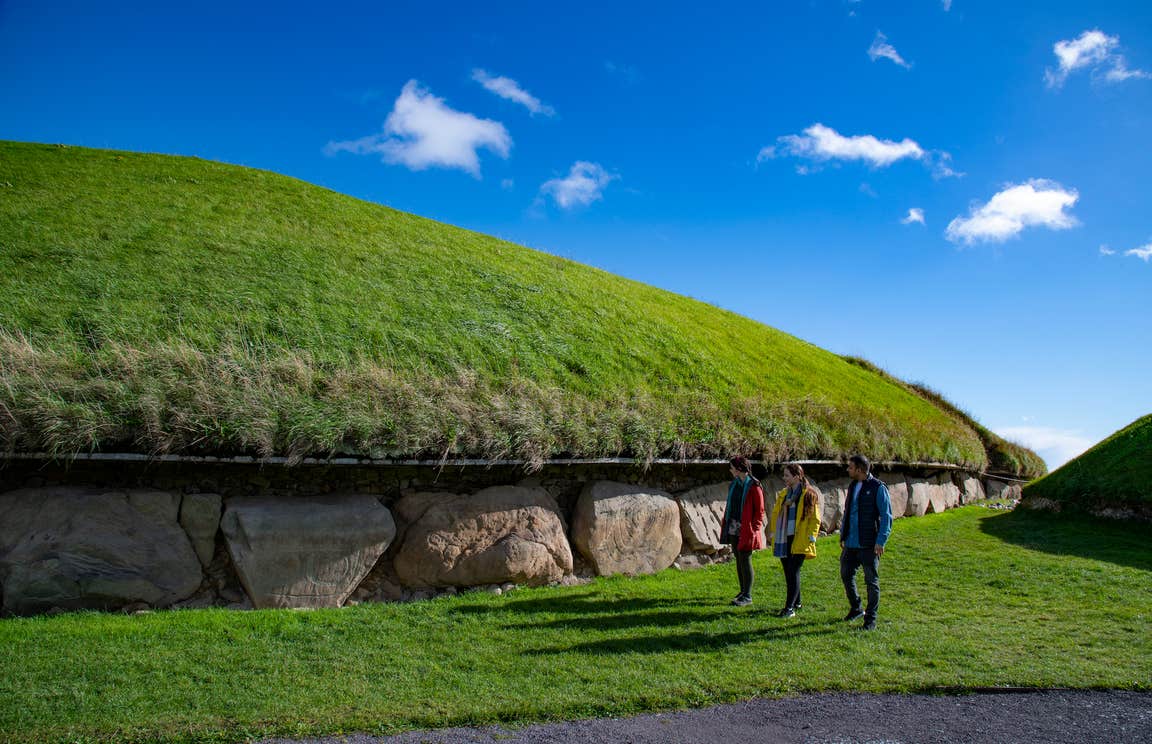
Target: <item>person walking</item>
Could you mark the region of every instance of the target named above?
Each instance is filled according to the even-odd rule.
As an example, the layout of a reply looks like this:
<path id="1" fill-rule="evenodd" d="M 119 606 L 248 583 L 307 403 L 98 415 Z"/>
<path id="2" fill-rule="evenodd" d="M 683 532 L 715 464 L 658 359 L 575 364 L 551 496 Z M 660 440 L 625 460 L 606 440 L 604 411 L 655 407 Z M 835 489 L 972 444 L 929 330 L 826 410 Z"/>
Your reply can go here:
<path id="1" fill-rule="evenodd" d="M 786 487 L 777 494 L 772 513 L 770 536 L 774 556 L 780 559 L 786 583 L 786 600 L 783 608 L 778 614 L 782 618 L 793 617 L 801 606 L 800 572 L 805 560 L 816 557 L 816 541 L 820 528 L 819 495 L 804 473 L 802 466 L 795 464 L 789 464 L 784 467 L 783 478 Z"/>
<path id="2" fill-rule="evenodd" d="M 886 485 L 870 473 L 871 462 L 865 456 L 857 454 L 849 458 L 847 471 L 851 481 L 845 503 L 840 542 L 842 551 L 840 565 L 841 577 L 850 608 L 844 620 L 851 621 L 863 616 L 864 622 L 860 629 L 868 631 L 875 629 L 880 596 L 878 569 L 880 560 L 891 532 L 892 520 L 890 497 Z M 861 599 L 856 589 L 855 574 L 862 567 L 867 593 L 867 609 L 861 610 Z"/>
<path id="3" fill-rule="evenodd" d="M 721 542 L 733 546 L 739 584 L 739 593 L 730 603 L 736 606 L 746 606 L 752 603 L 751 594 L 754 578 L 751 556 L 754 551 L 764 548 L 764 537 L 763 532 L 765 511 L 763 490 L 758 480 L 751 476 L 748 460 L 742 456 L 730 458 L 730 472 L 733 478 L 730 486 L 721 528 Z"/>

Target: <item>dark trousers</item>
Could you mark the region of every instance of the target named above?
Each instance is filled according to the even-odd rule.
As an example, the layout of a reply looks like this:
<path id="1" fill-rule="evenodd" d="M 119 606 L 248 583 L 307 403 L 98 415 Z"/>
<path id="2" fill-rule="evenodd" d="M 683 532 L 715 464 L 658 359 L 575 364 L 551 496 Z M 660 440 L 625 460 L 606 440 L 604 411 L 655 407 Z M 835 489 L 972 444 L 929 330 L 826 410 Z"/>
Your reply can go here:
<path id="1" fill-rule="evenodd" d="M 786 583 L 786 596 L 785 609 L 795 609 L 801 605 L 800 572 L 805 560 L 804 554 L 794 555 L 790 551 L 788 556 L 780 559 Z M 789 552 L 791 549 L 792 539 L 791 536 L 788 540 Z"/>
<path id="2" fill-rule="evenodd" d="M 740 589 L 740 595 L 746 597 L 751 598 L 751 591 L 755 576 L 751 561 L 752 551 L 745 551 L 735 550 L 734 553 Z"/>
<path id="3" fill-rule="evenodd" d="M 875 553 L 873 548 L 858 549 L 842 548 L 840 564 L 841 577 L 851 609 L 858 610 L 861 606 L 861 599 L 856 588 L 855 575 L 858 568 L 863 568 L 867 595 L 867 606 L 865 610 L 865 620 L 875 620 L 878 611 L 880 591 L 879 587 L 878 570 L 879 558 Z"/>

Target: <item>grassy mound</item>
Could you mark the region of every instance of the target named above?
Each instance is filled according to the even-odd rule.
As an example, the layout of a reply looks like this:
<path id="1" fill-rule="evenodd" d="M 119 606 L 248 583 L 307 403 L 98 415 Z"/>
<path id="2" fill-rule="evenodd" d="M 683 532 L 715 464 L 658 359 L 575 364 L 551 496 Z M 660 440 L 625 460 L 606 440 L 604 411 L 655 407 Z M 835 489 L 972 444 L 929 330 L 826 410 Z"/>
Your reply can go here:
<path id="1" fill-rule="evenodd" d="M 186 610 L 134 615 L 77 613 L 0 621 L 0 742 L 234 741 L 275 737 L 335 736 L 361 731 L 379 735 L 414 728 L 586 718 L 711 705 L 755 697 L 831 691 L 909 692 L 951 688 L 1004 686 L 1151 689 L 1152 556 L 1143 525 L 971 506 L 896 523 L 883 563 L 883 598 L 877 631 L 864 635 L 842 620 L 845 609 L 834 535 L 819 540 L 818 557 L 804 566 L 804 609 L 793 619 L 775 617 L 785 588 L 765 551 L 753 558 L 762 573 L 751 608 L 728 605 L 737 580 L 732 564 L 632 578 L 598 579 L 586 586 L 525 589 L 501 596 L 473 593 L 408 604 L 376 604 L 311 612 Z"/>
<path id="2" fill-rule="evenodd" d="M 560 258 L 362 201 L 276 174 L 195 159 L 24 143 L 0 143 L 0 445 L 10 451 L 120 451 L 305 456 L 347 453 L 380 456 L 516 458 L 536 463 L 553 456 L 716 457 L 740 451 L 772 458 L 835 457 L 862 450 L 877 459 L 946 461 L 983 469 L 989 457 L 975 428 L 899 384 L 789 335 L 726 311 Z"/>
<path id="3" fill-rule="evenodd" d="M 1100 508 L 1128 504 L 1139 505 L 1141 511 L 1152 514 L 1152 455 L 1152 413 L 1137 420 L 1046 476 L 1025 486 L 1023 493 L 1025 499 L 1040 498 L 1047 499 L 1082 510 L 1094 511 Z"/>

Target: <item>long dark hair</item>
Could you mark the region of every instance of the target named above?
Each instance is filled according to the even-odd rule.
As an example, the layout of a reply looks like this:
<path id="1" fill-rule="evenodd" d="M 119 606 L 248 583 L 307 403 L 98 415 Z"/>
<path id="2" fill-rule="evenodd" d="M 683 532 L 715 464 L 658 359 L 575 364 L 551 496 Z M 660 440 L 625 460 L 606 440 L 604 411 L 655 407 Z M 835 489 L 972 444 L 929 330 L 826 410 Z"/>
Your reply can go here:
<path id="1" fill-rule="evenodd" d="M 799 478 L 802 484 L 803 506 L 801 513 L 802 518 L 812 510 L 817 508 L 818 498 L 816 492 L 807 476 L 805 475 L 802 465 L 791 463 L 784 466 L 784 470 L 788 473 Z"/>

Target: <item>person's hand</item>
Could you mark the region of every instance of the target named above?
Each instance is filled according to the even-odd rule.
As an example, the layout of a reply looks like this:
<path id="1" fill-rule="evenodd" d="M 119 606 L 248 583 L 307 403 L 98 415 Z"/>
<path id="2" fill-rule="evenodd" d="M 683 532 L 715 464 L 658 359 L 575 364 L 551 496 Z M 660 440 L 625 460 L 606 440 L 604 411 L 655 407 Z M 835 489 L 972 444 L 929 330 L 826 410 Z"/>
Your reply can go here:
<path id="1" fill-rule="evenodd" d="M 884 546 L 876 545 L 874 549 L 876 557 L 880 557 L 884 554 L 885 550 Z"/>

